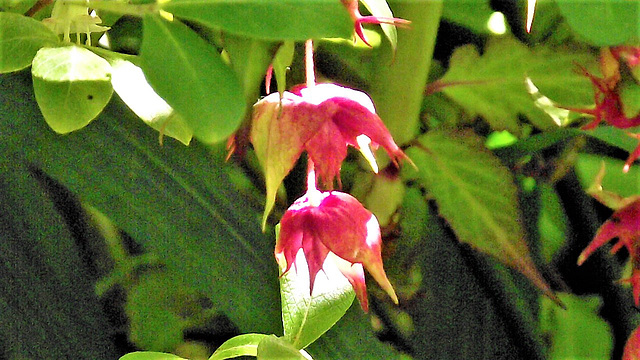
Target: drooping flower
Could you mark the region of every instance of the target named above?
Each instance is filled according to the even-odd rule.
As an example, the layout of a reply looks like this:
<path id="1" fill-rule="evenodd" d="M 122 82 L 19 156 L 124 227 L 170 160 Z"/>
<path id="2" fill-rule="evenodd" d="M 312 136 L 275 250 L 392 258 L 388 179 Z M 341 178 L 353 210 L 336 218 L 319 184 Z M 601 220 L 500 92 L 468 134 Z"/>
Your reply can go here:
<path id="1" fill-rule="evenodd" d="M 589 78 L 593 85 L 594 89 L 594 97 L 595 107 L 588 109 L 584 108 L 562 107 L 568 110 L 593 116 L 594 120 L 581 128 L 584 130 L 590 130 L 595 128 L 603 121 L 616 128 L 625 129 L 640 125 L 640 114 L 633 117 L 627 117 L 624 108 L 623 102 L 619 93 L 621 79 L 619 59 L 623 50 L 613 52 L 607 48 L 602 49 L 600 59 L 600 69 L 603 75 L 602 79 L 592 74 L 583 67 L 579 66 L 579 71 L 585 76 Z M 624 165 L 623 171 L 627 172 L 634 161 L 640 157 L 640 145 L 630 154 Z M 636 134 L 628 133 L 631 137 L 638 138 Z"/>
<path id="2" fill-rule="evenodd" d="M 640 360 L 640 325 L 632 333 L 628 339 L 625 345 L 622 358 L 624 360 Z"/>
<path id="3" fill-rule="evenodd" d="M 596 250 L 613 239 L 618 237 L 618 242 L 611 248 L 611 253 L 615 253 L 623 247 L 626 247 L 629 253 L 632 266 L 632 274 L 630 278 L 621 281 L 631 284 L 633 291 L 633 296 L 636 306 L 640 306 L 640 199 L 637 199 L 616 211 L 600 228 L 594 238 L 591 242 L 580 255 L 578 259 L 578 265 L 580 265 Z"/>
<path id="4" fill-rule="evenodd" d="M 333 84 L 319 84 L 309 88 L 297 86 L 290 92 L 284 92 L 281 99 L 278 93 L 271 94 L 254 105 L 254 110 L 250 138 L 259 161 L 264 168 L 266 180 L 267 196 L 263 227 L 267 216 L 273 206 L 277 189 L 286 175 L 290 172 L 303 151 L 307 152 L 311 160 L 315 163 L 317 174 L 327 189 L 332 189 L 335 178 L 339 179 L 341 165 L 347 154 L 347 147 L 352 146 L 361 151 L 377 173 L 377 166 L 371 148 L 383 147 L 394 163 L 407 157 L 393 140 L 387 128 L 375 112 L 373 102 L 365 93 Z"/>
<path id="5" fill-rule="evenodd" d="M 341 0 L 343 4 L 346 8 L 354 22 L 354 26 L 356 34 L 363 42 L 369 46 L 371 46 L 366 37 L 362 25 L 363 23 L 374 24 L 387 24 L 402 27 L 407 27 L 411 22 L 407 20 L 399 18 L 375 16 L 363 16 L 359 10 L 359 0 Z"/>
<path id="6" fill-rule="evenodd" d="M 56 34 L 63 34 L 64 41 L 71 42 L 70 34 L 75 32 L 78 45 L 80 42 L 80 33 L 86 34 L 86 45 L 90 45 L 91 41 L 90 34 L 94 32 L 103 32 L 109 29 L 109 27 L 97 25 L 103 23 L 99 16 L 89 14 L 89 8 L 86 6 L 64 2 L 66 1 L 57 0 L 54 5 L 51 13 L 51 17 L 43 19 L 43 23 L 53 30 Z"/>
<path id="7" fill-rule="evenodd" d="M 303 250 L 309 269 L 311 295 L 317 273 L 322 270 L 325 261 L 333 261 L 352 285 L 364 311 L 368 311 L 368 304 L 363 266 L 397 304 L 398 299 L 384 271 L 381 255 L 381 237 L 379 225 L 375 216 L 361 205 L 359 201 L 350 195 L 339 191 L 321 192 L 311 186 L 306 194 L 294 202 L 281 219 L 279 236 L 277 240 L 275 251 L 276 258 L 285 261 L 286 267 L 283 273 L 289 271 L 295 260 L 299 250 Z"/>

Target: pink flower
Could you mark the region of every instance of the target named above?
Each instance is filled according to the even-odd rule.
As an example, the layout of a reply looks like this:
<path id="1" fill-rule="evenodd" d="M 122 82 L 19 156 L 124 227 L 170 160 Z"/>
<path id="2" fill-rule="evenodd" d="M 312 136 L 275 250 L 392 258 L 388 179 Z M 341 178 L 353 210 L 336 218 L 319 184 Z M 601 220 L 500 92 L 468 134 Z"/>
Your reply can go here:
<path id="1" fill-rule="evenodd" d="M 271 94 L 255 104 L 250 137 L 259 161 L 265 170 L 267 193 L 267 201 L 263 223 L 274 204 L 276 191 L 284 178 L 291 170 L 303 152 L 307 152 L 310 158 L 315 164 L 315 169 L 326 189 L 331 189 L 336 178 L 340 181 L 340 168 L 347 154 L 347 147 L 352 146 L 360 150 L 377 173 L 377 165 L 370 147 L 376 148 L 382 145 L 394 163 L 407 157 L 397 145 L 381 119 L 376 115 L 373 103 L 365 93 L 333 84 L 319 84 L 310 88 L 298 85 L 290 92 L 284 92 L 281 99 L 278 93 Z"/>
<path id="2" fill-rule="evenodd" d="M 374 16 L 363 16 L 359 11 L 359 0 L 341 0 L 343 4 L 347 9 L 354 22 L 355 32 L 362 41 L 369 46 L 371 46 L 366 38 L 362 27 L 362 23 L 377 24 L 388 24 L 403 27 L 407 27 L 411 22 L 407 20 L 398 18 L 393 18 Z"/>
<path id="3" fill-rule="evenodd" d="M 628 339 L 624 348 L 622 360 L 640 360 L 640 327 L 637 327 L 632 333 Z"/>
<path id="4" fill-rule="evenodd" d="M 285 273 L 290 270 L 300 249 L 303 250 L 308 265 L 310 280 L 310 294 L 312 293 L 317 273 L 322 270 L 325 261 L 333 261 L 351 284 L 364 311 L 368 311 L 368 304 L 363 266 L 397 304 L 398 300 L 393 288 L 384 272 L 381 255 L 381 237 L 379 225 L 375 216 L 367 210 L 353 196 L 337 191 L 321 192 L 314 188 L 310 188 L 305 195 L 294 202 L 282 218 L 280 224 L 280 231 L 275 250 L 276 258 L 286 261 Z"/>
<path id="5" fill-rule="evenodd" d="M 618 243 L 612 247 L 611 253 L 615 253 L 624 246 L 629 251 L 632 268 L 632 274 L 630 278 L 621 281 L 631 284 L 633 291 L 633 296 L 636 306 L 640 306 L 640 199 L 632 202 L 616 211 L 599 229 L 595 237 L 587 247 L 580 255 L 578 259 L 578 265 L 580 265 L 597 249 L 610 241 L 614 238 L 618 238 Z"/>

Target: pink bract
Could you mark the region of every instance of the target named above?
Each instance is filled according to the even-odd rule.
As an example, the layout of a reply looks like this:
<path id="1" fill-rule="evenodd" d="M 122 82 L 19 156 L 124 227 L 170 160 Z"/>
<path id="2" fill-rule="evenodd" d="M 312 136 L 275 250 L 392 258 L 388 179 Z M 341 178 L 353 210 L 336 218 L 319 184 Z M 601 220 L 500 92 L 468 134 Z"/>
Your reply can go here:
<path id="1" fill-rule="evenodd" d="M 633 291 L 633 296 L 636 306 L 640 306 L 640 201 L 639 199 L 618 210 L 601 226 L 593 240 L 591 242 L 580 255 L 578 259 L 578 265 L 580 265 L 596 250 L 613 239 L 618 237 L 618 242 L 612 247 L 611 252 L 614 253 L 623 247 L 626 247 L 629 253 L 632 266 L 632 277 L 622 280 L 631 284 Z"/>
<path id="2" fill-rule="evenodd" d="M 279 237 L 276 244 L 275 252 L 276 258 L 283 257 L 286 261 L 285 272 L 289 271 L 299 250 L 303 250 L 309 269 L 311 295 L 317 273 L 322 270 L 324 262 L 329 260 L 334 262 L 353 287 L 364 311 L 368 311 L 368 305 L 363 266 L 397 304 L 398 299 L 384 271 L 381 256 L 381 237 L 379 225 L 375 216 L 361 205 L 358 200 L 348 194 L 336 191 L 324 192 L 313 189 L 293 203 L 281 220 Z M 338 258 L 330 257 L 330 252 Z"/>

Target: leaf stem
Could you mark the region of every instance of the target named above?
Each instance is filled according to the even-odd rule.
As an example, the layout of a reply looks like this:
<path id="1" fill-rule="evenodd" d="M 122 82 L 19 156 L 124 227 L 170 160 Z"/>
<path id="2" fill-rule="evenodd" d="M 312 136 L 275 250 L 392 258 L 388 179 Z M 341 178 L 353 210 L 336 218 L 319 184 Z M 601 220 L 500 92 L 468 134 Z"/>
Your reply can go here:
<path id="1" fill-rule="evenodd" d="M 314 60 L 313 59 L 313 41 L 314 40 L 310 39 L 305 41 L 305 60 L 306 82 L 306 86 L 309 88 L 315 86 Z"/>

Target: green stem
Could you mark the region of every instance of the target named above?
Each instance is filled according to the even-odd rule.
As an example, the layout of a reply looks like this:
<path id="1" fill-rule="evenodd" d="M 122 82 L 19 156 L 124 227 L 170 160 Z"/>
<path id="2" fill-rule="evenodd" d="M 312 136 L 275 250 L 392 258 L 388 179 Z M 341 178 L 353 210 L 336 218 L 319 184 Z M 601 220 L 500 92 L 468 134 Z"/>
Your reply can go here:
<path id="1" fill-rule="evenodd" d="M 395 16 L 412 21 L 410 29 L 398 29 L 398 48 L 394 58 L 390 45 L 386 42 L 377 50 L 378 54 L 372 58 L 377 72 L 371 84 L 370 94 L 374 101 L 378 113 L 389 129 L 396 142 L 401 145 L 407 143 L 413 139 L 418 131 L 420 110 L 434 47 L 442 9 L 442 0 L 434 0 L 423 2 L 418 2 L 407 0 L 395 0 L 389 2 Z"/>

